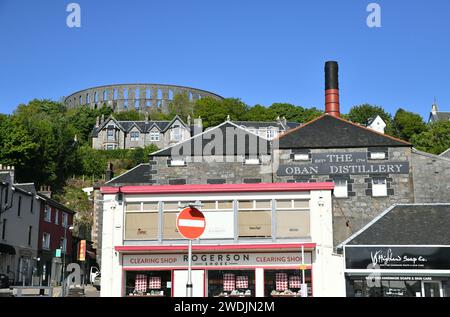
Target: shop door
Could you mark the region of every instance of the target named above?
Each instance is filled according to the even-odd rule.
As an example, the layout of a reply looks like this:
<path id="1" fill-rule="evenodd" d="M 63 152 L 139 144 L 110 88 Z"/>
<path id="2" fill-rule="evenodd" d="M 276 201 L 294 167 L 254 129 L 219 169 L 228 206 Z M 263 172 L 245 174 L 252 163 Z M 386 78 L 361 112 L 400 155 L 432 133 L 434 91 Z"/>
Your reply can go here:
<path id="1" fill-rule="evenodd" d="M 442 286 L 440 281 L 424 281 L 422 284 L 422 296 L 425 297 L 441 297 L 443 296 L 442 291 Z"/>
<path id="2" fill-rule="evenodd" d="M 188 275 L 188 270 L 174 270 L 174 280 L 173 291 L 174 297 L 186 297 L 186 286 Z M 205 274 L 205 270 L 192 270 L 193 297 L 204 297 Z"/>

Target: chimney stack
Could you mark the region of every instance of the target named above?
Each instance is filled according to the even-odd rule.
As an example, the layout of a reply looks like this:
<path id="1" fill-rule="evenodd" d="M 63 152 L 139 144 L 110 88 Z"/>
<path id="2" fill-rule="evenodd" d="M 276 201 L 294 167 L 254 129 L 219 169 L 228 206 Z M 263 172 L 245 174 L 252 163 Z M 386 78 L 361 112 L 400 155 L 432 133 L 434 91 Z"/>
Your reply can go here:
<path id="1" fill-rule="evenodd" d="M 338 78 L 338 63 L 334 61 L 327 61 L 325 64 L 325 113 L 336 117 L 340 117 L 339 89 Z"/>
<path id="2" fill-rule="evenodd" d="M 4 165 L 0 164 L 0 172 L 5 172 L 10 174 L 11 182 L 14 183 L 15 181 L 15 167 L 13 166 Z"/>
<path id="3" fill-rule="evenodd" d="M 44 196 L 49 197 L 47 198 L 52 198 L 52 196 L 51 187 L 49 186 L 41 186 L 39 192 L 41 194 Z"/>

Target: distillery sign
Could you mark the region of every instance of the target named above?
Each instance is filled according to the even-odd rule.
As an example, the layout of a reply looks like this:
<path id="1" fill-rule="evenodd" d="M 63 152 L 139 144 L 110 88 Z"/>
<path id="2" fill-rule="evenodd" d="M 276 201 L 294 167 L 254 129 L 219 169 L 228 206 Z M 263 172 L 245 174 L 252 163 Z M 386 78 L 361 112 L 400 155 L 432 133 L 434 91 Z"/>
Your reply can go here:
<path id="1" fill-rule="evenodd" d="M 192 262 L 193 266 L 256 266 L 260 265 L 265 266 L 293 265 L 297 266 L 302 263 L 302 257 L 300 252 L 288 252 L 286 253 L 220 253 L 200 254 L 194 253 L 192 256 Z M 128 267 L 184 267 L 188 265 L 188 256 L 185 254 L 127 254 L 123 256 L 123 266 Z M 311 265 L 311 253 L 305 252 L 304 264 Z"/>
<path id="2" fill-rule="evenodd" d="M 377 162 L 367 160 L 367 152 L 352 152 L 350 153 L 315 153 L 311 154 L 312 158 L 311 163 L 299 165 L 280 165 L 277 172 L 277 176 L 308 175 L 322 175 L 345 174 L 409 174 L 409 163 L 406 161 L 389 161 Z"/>

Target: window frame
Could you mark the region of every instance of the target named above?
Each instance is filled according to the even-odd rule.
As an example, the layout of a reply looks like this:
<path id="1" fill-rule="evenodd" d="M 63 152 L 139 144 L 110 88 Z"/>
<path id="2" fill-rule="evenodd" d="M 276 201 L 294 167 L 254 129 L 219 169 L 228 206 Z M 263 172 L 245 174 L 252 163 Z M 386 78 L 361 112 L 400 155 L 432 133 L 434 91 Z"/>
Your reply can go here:
<path id="1" fill-rule="evenodd" d="M 51 219 L 52 209 L 50 205 L 46 204 L 45 203 L 44 210 L 44 221 L 50 223 L 51 223 Z M 48 214 L 48 218 L 47 216 Z"/>
<path id="2" fill-rule="evenodd" d="M 344 178 L 337 178 L 333 180 L 334 184 L 335 184 L 333 192 L 333 197 L 338 198 L 343 198 L 341 199 L 347 198 L 349 197 L 348 182 L 348 180 Z M 336 189 L 339 188 L 341 189 L 338 191 L 339 195 L 336 195 Z M 344 191 L 344 186 L 345 188 L 345 195 L 341 194 L 340 193 Z M 344 185 L 337 183 L 338 182 L 344 182 Z"/>
<path id="3" fill-rule="evenodd" d="M 140 135 L 139 131 L 131 131 L 130 134 L 130 140 L 133 142 L 139 141 L 140 137 Z"/>
<path id="4" fill-rule="evenodd" d="M 42 248 L 46 250 L 50 250 L 51 244 L 51 234 L 46 232 L 44 232 L 42 238 Z M 46 243 L 47 239 L 46 241 L 45 237 L 48 237 L 48 243 Z"/>
<path id="5" fill-rule="evenodd" d="M 109 129 L 108 127 L 107 132 L 107 141 L 115 141 L 115 136 L 114 129 Z M 111 132 L 111 136 L 110 134 Z"/>
<path id="6" fill-rule="evenodd" d="M 371 181 L 372 187 L 372 197 L 386 197 L 388 196 L 387 183 L 386 177 L 373 177 Z M 377 182 L 381 181 L 382 183 L 380 184 Z M 381 194 L 378 192 L 382 191 L 382 193 Z"/>
<path id="7" fill-rule="evenodd" d="M 152 141 L 156 142 L 160 141 L 160 132 L 158 131 L 150 131 L 150 141 Z"/>

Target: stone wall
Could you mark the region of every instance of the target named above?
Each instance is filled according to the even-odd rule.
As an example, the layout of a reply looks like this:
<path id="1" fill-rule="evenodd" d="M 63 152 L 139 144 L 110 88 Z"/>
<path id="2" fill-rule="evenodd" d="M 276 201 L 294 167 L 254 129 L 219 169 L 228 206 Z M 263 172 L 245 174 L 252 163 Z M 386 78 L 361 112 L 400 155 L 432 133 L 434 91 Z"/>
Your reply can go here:
<path id="1" fill-rule="evenodd" d="M 412 156 L 412 160 L 414 183 L 414 187 L 415 203 L 433 203 L 450 202 L 450 158 L 434 155 L 413 149 Z"/>
<path id="2" fill-rule="evenodd" d="M 214 162 L 215 157 L 210 156 L 199 158 L 200 162 L 187 162 L 185 166 L 169 166 L 170 157 L 150 157 L 150 172 L 151 178 L 150 182 L 157 185 L 178 184 L 209 184 L 232 183 L 260 183 L 258 182 L 268 183 L 272 182 L 271 164 L 270 155 L 261 156 L 261 165 L 244 165 L 244 157 L 228 157 L 231 162 L 226 162 L 227 157 L 222 157 L 224 162 Z M 192 160 L 197 159 L 192 156 Z"/>
<path id="3" fill-rule="evenodd" d="M 349 198 L 337 198 L 333 196 L 333 220 L 334 240 L 335 246 L 360 229 L 383 211 L 395 203 L 408 203 L 414 201 L 412 186 L 412 172 L 410 163 L 410 174 L 403 174 L 343 175 L 338 177 L 347 178 Z M 333 181 L 333 175 L 303 176 L 277 176 L 275 171 L 274 182 L 316 182 Z M 381 176 L 386 177 L 388 189 L 388 195 L 385 197 L 372 197 L 371 192 L 371 177 Z M 411 149 L 406 147 L 388 148 L 388 159 L 392 161 L 406 161 L 411 162 Z M 350 152 L 348 153 L 360 152 L 367 153 L 369 148 L 347 148 L 345 149 L 312 149 L 311 153 L 338 153 Z M 293 150 L 278 150 L 280 163 L 298 166 L 310 163 L 294 162 L 292 158 Z"/>

